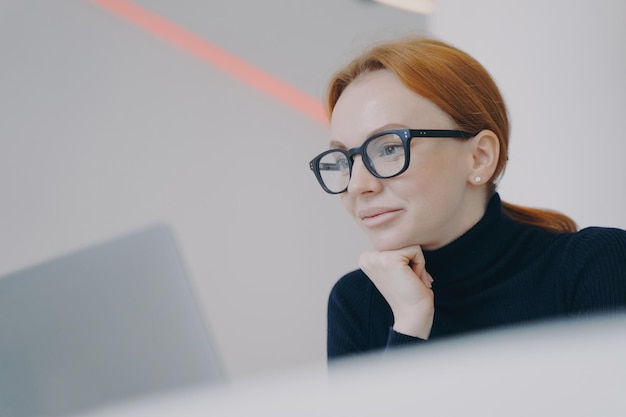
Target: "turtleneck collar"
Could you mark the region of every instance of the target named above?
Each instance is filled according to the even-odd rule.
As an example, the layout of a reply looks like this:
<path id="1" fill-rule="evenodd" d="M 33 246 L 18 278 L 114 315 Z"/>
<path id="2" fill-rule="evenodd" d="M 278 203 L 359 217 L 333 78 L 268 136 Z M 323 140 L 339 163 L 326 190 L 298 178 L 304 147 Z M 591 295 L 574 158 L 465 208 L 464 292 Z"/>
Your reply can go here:
<path id="1" fill-rule="evenodd" d="M 433 288 L 436 293 L 447 288 L 454 288 L 465 291 L 470 290 L 475 286 L 484 286 L 484 281 L 492 274 L 485 274 L 501 259 L 506 257 L 506 252 L 510 250 L 511 244 L 523 227 L 516 223 L 502 212 L 502 206 L 499 194 L 495 193 L 489 201 L 485 213 L 479 222 L 461 236 L 444 247 L 430 251 L 424 251 L 426 263 L 426 268 L 433 277 L 434 281 Z M 480 278 L 481 282 L 477 282 Z"/>

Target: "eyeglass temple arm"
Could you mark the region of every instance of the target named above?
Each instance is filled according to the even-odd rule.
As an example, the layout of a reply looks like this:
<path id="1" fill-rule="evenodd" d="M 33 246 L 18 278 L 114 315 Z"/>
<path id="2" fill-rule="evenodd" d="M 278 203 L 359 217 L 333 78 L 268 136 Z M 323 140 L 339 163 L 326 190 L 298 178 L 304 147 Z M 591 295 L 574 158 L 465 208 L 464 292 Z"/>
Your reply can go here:
<path id="1" fill-rule="evenodd" d="M 322 171 L 337 171 L 341 170 L 341 167 L 336 163 L 326 163 L 320 162 L 318 165 L 319 170 Z"/>
<path id="2" fill-rule="evenodd" d="M 477 135 L 466 131 L 456 130 L 410 130 L 411 135 L 414 137 L 422 137 L 445 138 L 469 138 Z"/>

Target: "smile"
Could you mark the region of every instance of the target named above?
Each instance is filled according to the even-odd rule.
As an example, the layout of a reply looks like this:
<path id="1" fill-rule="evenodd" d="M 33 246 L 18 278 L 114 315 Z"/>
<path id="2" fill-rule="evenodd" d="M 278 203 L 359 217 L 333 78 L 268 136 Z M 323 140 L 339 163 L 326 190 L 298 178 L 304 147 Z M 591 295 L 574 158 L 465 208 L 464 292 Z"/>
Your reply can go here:
<path id="1" fill-rule="evenodd" d="M 362 224 L 367 227 L 375 227 L 383 224 L 394 219 L 399 216 L 402 210 L 400 209 L 383 209 L 379 210 L 370 210 L 360 213 L 359 214 Z"/>

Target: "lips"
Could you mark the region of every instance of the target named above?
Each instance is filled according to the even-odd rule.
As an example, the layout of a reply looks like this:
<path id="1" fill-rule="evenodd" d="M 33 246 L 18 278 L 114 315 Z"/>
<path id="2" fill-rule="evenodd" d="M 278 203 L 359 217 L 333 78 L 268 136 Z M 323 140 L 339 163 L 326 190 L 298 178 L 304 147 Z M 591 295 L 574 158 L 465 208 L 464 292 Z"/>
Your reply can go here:
<path id="1" fill-rule="evenodd" d="M 371 227 L 379 225 L 395 218 L 401 211 L 401 209 L 391 208 L 375 207 L 366 209 L 360 210 L 357 214 L 361 220 L 364 225 Z"/>

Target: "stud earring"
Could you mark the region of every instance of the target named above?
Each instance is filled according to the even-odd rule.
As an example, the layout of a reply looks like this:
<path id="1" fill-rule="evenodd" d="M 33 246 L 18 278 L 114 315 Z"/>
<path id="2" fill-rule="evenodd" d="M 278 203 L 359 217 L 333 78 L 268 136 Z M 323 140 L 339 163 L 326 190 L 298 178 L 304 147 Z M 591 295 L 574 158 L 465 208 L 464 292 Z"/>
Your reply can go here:
<path id="1" fill-rule="evenodd" d="M 482 179 L 480 176 L 476 176 L 474 179 L 474 180 L 476 183 L 480 183 Z"/>

